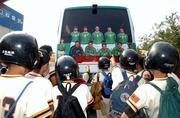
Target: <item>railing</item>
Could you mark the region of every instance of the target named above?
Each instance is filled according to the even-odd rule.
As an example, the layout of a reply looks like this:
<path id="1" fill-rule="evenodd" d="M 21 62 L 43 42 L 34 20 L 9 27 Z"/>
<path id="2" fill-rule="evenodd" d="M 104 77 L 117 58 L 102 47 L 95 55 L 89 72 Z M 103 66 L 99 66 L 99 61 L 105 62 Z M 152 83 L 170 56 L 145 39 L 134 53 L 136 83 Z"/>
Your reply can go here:
<path id="1" fill-rule="evenodd" d="M 98 61 L 101 56 L 78 56 L 74 57 L 77 62 L 77 63 L 88 62 L 98 62 Z M 118 62 L 119 62 L 119 57 L 117 56 L 115 56 L 115 61 Z M 110 59 L 112 57 L 110 56 L 105 56 Z"/>

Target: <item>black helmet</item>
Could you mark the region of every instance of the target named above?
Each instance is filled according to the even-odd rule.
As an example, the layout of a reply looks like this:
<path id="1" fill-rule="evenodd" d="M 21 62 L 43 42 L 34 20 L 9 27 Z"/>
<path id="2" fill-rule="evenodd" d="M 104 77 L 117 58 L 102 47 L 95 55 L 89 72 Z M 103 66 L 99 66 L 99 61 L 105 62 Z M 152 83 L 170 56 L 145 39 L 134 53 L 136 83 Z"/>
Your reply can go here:
<path id="1" fill-rule="evenodd" d="M 145 68 L 148 69 L 158 69 L 163 72 L 166 73 L 172 72 L 175 68 L 177 65 L 179 60 L 179 56 L 178 52 L 175 47 L 170 44 L 169 43 L 160 41 L 161 42 L 157 42 L 154 44 L 152 46 L 148 53 L 146 58 L 145 59 Z"/>
<path id="2" fill-rule="evenodd" d="M 137 52 L 135 50 L 131 49 L 126 49 L 128 50 L 123 51 L 122 55 L 120 57 L 120 64 L 123 68 L 128 69 L 135 69 L 136 67 L 136 63 L 137 63 L 139 58 Z"/>
<path id="3" fill-rule="evenodd" d="M 32 69 L 37 65 L 39 56 L 38 55 L 38 47 L 36 39 L 32 36 L 26 33 L 20 31 L 16 31 L 7 34 L 2 37 L 0 41 L 0 61 L 4 63 L 10 63 L 20 65 L 25 67 L 29 69 Z"/>
<path id="4" fill-rule="evenodd" d="M 61 82 L 62 81 L 69 79 L 74 79 L 78 77 L 79 77 L 79 69 L 78 65 L 74 59 L 70 56 L 66 56 L 68 55 L 59 57 L 55 65 L 55 72 L 58 78 L 60 78 Z"/>
<path id="5" fill-rule="evenodd" d="M 110 66 L 110 59 L 106 57 L 100 57 L 98 63 L 98 68 L 101 69 L 108 69 Z"/>

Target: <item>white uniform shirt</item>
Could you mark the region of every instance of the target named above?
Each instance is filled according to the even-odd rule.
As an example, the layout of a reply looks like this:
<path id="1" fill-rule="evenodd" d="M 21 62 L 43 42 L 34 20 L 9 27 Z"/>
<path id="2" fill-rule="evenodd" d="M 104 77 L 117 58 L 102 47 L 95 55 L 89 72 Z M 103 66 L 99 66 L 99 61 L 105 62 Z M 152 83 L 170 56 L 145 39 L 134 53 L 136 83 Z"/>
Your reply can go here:
<path id="1" fill-rule="evenodd" d="M 158 117 L 159 109 L 160 93 L 159 91 L 155 89 L 152 85 L 148 84 L 144 84 L 144 85 L 139 86 L 135 91 L 130 97 L 128 101 L 127 102 L 130 107 L 136 112 L 139 109 L 144 108 L 146 109 L 148 114 L 150 118 L 156 118 Z M 155 79 L 151 81 L 153 83 L 163 90 L 165 90 L 165 88 L 167 84 L 166 78 L 163 78 L 166 80 L 157 80 L 155 77 Z M 178 89 L 180 93 L 180 81 L 177 77 L 173 76 L 175 80 L 176 80 L 179 85 L 179 88 Z"/>
<path id="2" fill-rule="evenodd" d="M 112 90 L 116 88 L 119 84 L 120 83 L 124 80 L 124 78 L 122 74 L 122 71 L 120 67 L 114 67 L 112 70 L 112 79 L 113 81 Z M 132 72 L 128 71 L 125 72 L 127 72 L 127 75 L 131 81 L 132 80 L 136 77 L 136 74 Z M 139 82 L 142 80 L 140 79 L 138 83 L 139 86 Z"/>
<path id="3" fill-rule="evenodd" d="M 50 110 L 49 106 L 44 95 L 40 89 L 39 90 L 40 83 L 39 85 L 34 82 L 29 85 L 20 98 L 16 105 L 12 115 L 15 118 L 38 117 L 37 116 L 41 117 L 45 117 L 51 115 L 52 113 Z M 0 116 L 1 118 L 5 117 L 5 116 L 10 108 L 10 104 L 11 106 L 13 103 L 17 98 L 27 84 L 27 83 L 31 81 L 31 80 L 26 78 L 22 76 L 16 75 L 1 75 L 0 78 Z"/>
<path id="4" fill-rule="evenodd" d="M 116 88 L 120 82 L 122 82 L 124 80 L 123 77 L 121 70 L 119 67 L 116 67 L 112 68 L 112 79 L 113 81 L 112 90 Z"/>
<path id="5" fill-rule="evenodd" d="M 93 98 L 87 85 L 83 84 L 81 84 L 74 92 L 72 95 L 76 97 L 77 97 L 78 100 L 81 106 L 83 111 L 84 111 L 85 116 L 87 116 L 86 112 L 86 108 L 89 104 L 93 102 Z M 62 95 L 62 94 L 59 90 L 57 86 L 54 86 L 53 89 L 53 98 L 55 106 L 55 110 L 57 108 L 58 104 L 58 99 L 57 97 Z M 71 83 L 71 87 L 73 87 L 75 84 L 76 83 Z M 67 83 L 63 83 L 64 88 L 65 87 Z"/>
<path id="6" fill-rule="evenodd" d="M 30 73 L 26 74 L 26 76 L 28 79 L 32 79 L 35 83 L 36 81 L 36 84 L 39 84 L 37 86 L 41 84 L 41 86 L 39 86 L 39 90 L 40 88 L 42 93 L 43 92 L 45 97 L 47 98 L 47 101 L 49 105 L 52 109 L 53 111 L 53 104 L 52 91 L 52 87 L 53 87 L 50 81 L 47 79 L 43 77 L 39 74 L 34 72 L 28 72 Z"/>

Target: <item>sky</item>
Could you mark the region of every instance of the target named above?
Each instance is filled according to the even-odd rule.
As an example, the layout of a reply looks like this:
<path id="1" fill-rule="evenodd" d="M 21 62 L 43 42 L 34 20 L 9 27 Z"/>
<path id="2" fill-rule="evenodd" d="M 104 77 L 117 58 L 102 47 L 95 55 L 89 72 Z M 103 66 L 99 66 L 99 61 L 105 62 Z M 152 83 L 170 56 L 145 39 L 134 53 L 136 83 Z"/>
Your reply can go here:
<path id="1" fill-rule="evenodd" d="M 153 30 L 152 29 L 155 23 L 159 23 L 164 20 L 165 20 L 165 16 L 169 15 L 173 12 L 178 12 L 178 15 L 180 15 L 180 0 L 9 0 L 9 1 L 5 3 L 5 4 L 19 12 L 24 15 L 24 18 L 23 31 L 27 32 L 31 34 L 37 38 L 38 44 L 40 46 L 46 44 L 51 45 L 55 51 L 58 40 L 57 33 L 59 21 L 62 17 L 63 9 L 67 7 L 78 6 L 89 6 L 93 4 L 104 5 L 119 6 L 123 6 L 127 7 L 130 11 L 130 12 L 134 26 L 135 32 L 135 36 L 138 43 L 139 45 L 139 38 L 146 34 L 150 34 Z"/>

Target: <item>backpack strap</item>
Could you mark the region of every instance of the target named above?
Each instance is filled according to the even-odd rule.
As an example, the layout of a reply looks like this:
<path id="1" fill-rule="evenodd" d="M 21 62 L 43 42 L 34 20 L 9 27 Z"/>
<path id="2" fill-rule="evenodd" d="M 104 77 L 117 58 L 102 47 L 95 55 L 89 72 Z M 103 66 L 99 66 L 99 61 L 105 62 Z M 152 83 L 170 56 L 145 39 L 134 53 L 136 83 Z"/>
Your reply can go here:
<path id="1" fill-rule="evenodd" d="M 137 74 L 133 81 L 137 83 L 139 82 L 142 77 L 138 75 Z"/>
<path id="2" fill-rule="evenodd" d="M 126 71 L 121 69 L 121 71 L 123 78 L 125 81 L 129 81 L 129 79 L 127 75 Z"/>
<path id="3" fill-rule="evenodd" d="M 18 101 L 26 89 L 33 81 L 29 81 L 25 86 L 19 95 L 16 100 L 10 108 L 10 109 L 6 116 L 4 117 L 6 118 L 10 117 L 9 116 L 12 112 Z"/>
<path id="4" fill-rule="evenodd" d="M 58 87 L 63 96 L 67 97 L 68 96 L 73 94 L 73 93 L 80 85 L 81 84 L 77 83 L 71 88 L 71 83 L 67 83 L 65 88 L 62 84 L 60 85 L 58 85 Z M 68 89 L 67 85 L 68 86 L 69 84 L 69 90 L 66 89 Z"/>
<path id="5" fill-rule="evenodd" d="M 97 74 L 97 82 L 99 82 L 99 71 Z"/>
<path id="6" fill-rule="evenodd" d="M 111 76 L 110 78 L 111 74 L 109 73 L 107 74 L 103 71 L 102 73 L 106 80 L 109 79 L 111 79 Z"/>
<path id="7" fill-rule="evenodd" d="M 146 83 L 149 84 L 152 86 L 161 93 L 163 92 L 158 86 L 151 82 Z"/>
<path id="8" fill-rule="evenodd" d="M 74 91 L 82 84 L 77 83 L 67 92 L 71 95 L 75 92 Z"/>
<path id="9" fill-rule="evenodd" d="M 67 97 L 69 95 L 66 89 L 66 87 L 65 89 L 62 83 L 59 85 L 58 83 L 58 88 L 62 94 L 63 96 Z"/>

